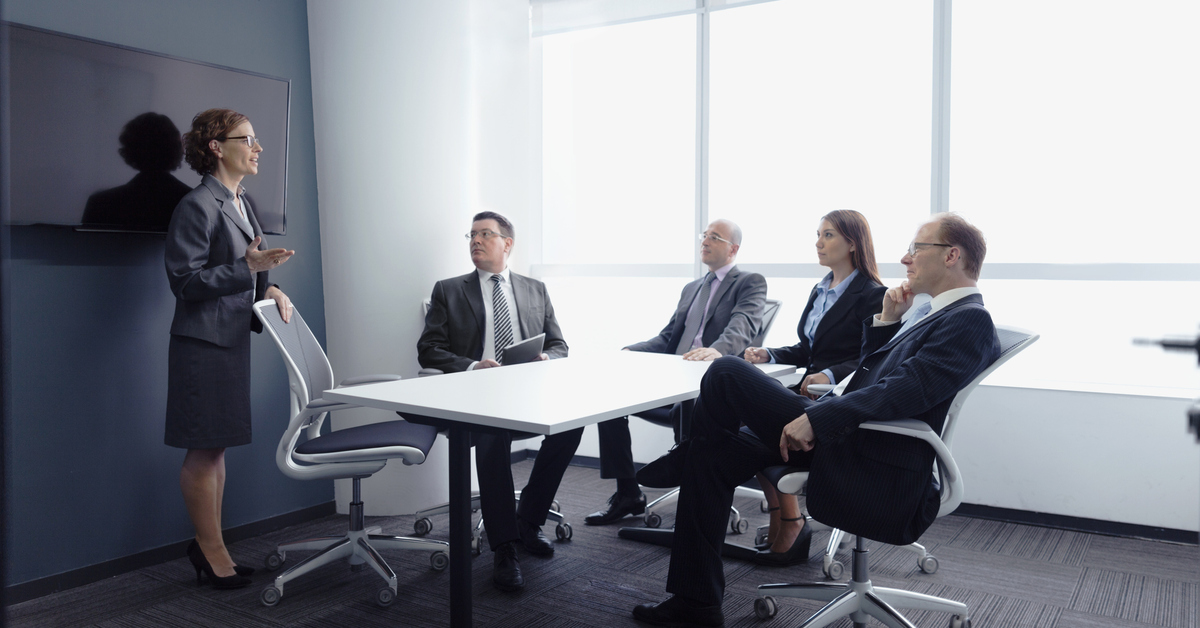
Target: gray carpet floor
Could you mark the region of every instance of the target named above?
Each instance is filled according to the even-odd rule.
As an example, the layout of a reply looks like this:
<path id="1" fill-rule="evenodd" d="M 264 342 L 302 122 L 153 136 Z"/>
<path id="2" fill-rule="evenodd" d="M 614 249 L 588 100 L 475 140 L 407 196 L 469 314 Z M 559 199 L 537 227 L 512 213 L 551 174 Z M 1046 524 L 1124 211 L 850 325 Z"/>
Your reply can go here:
<path id="1" fill-rule="evenodd" d="M 963 601 L 969 606 L 975 627 L 1085 628 L 1148 627 L 1194 628 L 1199 626 L 1200 550 L 1195 546 L 1113 537 L 952 516 L 938 520 L 921 541 L 937 556 L 941 568 L 933 575 L 921 573 L 912 553 L 870 542 L 873 581 L 878 585 L 904 588 Z M 370 569 L 355 573 L 342 566 L 329 566 L 291 583 L 278 607 L 261 606 L 258 594 L 271 580 L 261 569 L 250 588 L 226 592 L 197 586 L 191 565 L 183 558 L 9 607 L 6 614 L 10 627 L 91 626 L 106 628 L 340 626 L 357 628 L 448 625 L 448 573 L 431 571 L 427 552 L 390 551 L 383 553 L 401 580 L 399 595 L 392 607 L 378 608 L 372 601 L 382 582 Z M 554 558 L 520 555 L 527 586 L 522 592 L 504 593 L 491 588 L 491 553 L 487 550 L 473 561 L 475 626 L 492 627 L 637 627 L 630 614 L 633 605 L 661 600 L 670 555 L 668 549 L 617 539 L 617 526 L 587 527 L 582 517 L 602 506 L 613 488 L 593 469 L 571 466 L 557 497 L 574 529 L 573 540 L 558 543 Z M 820 555 L 827 535 L 815 535 L 809 563 L 787 568 L 772 568 L 726 559 L 727 590 L 724 605 L 727 626 L 797 626 L 821 604 L 782 598 L 777 616 L 762 622 L 752 612 L 758 583 L 823 580 Z M 234 544 L 230 551 L 240 563 L 257 567 L 278 542 L 345 531 L 345 517 L 330 516 Z M 412 534 L 413 516 L 369 518 L 368 524 L 381 526 L 385 534 Z M 740 500 L 735 504 L 752 523 L 751 532 L 736 538 L 752 544 L 753 527 L 767 522 L 753 500 Z M 908 618 L 919 627 L 946 627 L 948 614 L 909 611 Z M 436 516 L 430 538 L 446 539 L 448 520 Z M 512 466 L 519 487 L 532 467 L 532 460 Z M 673 524 L 673 514 L 666 514 L 663 527 Z M 838 556 L 849 563 L 849 549 Z M 628 519 L 626 525 L 641 525 L 640 520 Z M 544 528 L 553 539 L 553 525 Z"/>

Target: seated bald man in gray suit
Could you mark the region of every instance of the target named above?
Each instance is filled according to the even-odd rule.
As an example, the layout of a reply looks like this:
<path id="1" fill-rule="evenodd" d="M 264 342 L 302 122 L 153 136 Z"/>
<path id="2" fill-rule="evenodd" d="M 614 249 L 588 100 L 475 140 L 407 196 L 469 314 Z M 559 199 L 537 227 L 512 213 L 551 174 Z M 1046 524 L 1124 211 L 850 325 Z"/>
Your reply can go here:
<path id="1" fill-rule="evenodd" d="M 511 272 L 506 263 L 515 241 L 513 224 L 495 211 L 476 214 L 469 235 L 471 259 L 477 269 L 463 276 L 439 281 L 434 288 L 424 330 L 418 342 L 418 361 L 422 367 L 454 372 L 502 366 L 504 347 L 545 332 L 544 349 L 538 360 L 566 357 L 568 348 L 555 317 L 554 310 L 543 283 Z M 493 583 L 498 589 L 509 591 L 523 588 L 524 582 L 516 552 L 518 542 L 531 554 L 552 555 L 555 547 L 540 532 L 563 475 L 578 446 L 584 428 L 545 437 L 518 507 L 515 503 L 510 459 L 512 434 L 473 434 L 481 503 L 488 542 L 494 553 Z M 415 422 L 438 424 L 436 418 L 404 415 Z"/>
<path id="2" fill-rule="evenodd" d="M 654 338 L 628 346 L 625 350 L 679 354 L 684 360 L 710 361 L 725 355 L 741 355 L 762 329 L 762 319 L 767 287 L 765 277 L 756 273 L 743 273 L 733 264 L 742 242 L 742 231 L 733 221 L 721 219 L 712 222 L 701 236 L 701 261 L 710 269 L 705 276 L 685 285 L 675 312 L 665 328 Z M 603 525 L 618 521 L 627 515 L 644 513 L 646 500 L 634 476 L 635 472 L 627 416 L 598 423 L 601 477 L 617 479 L 617 492 L 610 497 L 607 509 L 584 518 L 587 525 Z M 691 401 L 674 405 L 670 414 L 675 423 L 675 438 L 678 442 L 686 433 L 685 418 L 690 415 Z"/>

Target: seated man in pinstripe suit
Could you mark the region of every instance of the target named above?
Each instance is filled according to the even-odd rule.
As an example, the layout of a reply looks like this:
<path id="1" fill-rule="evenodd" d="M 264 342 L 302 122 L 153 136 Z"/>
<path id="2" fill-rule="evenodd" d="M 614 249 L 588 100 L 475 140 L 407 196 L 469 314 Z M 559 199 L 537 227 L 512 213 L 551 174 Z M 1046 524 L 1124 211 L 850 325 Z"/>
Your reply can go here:
<path id="1" fill-rule="evenodd" d="M 939 509 L 939 493 L 932 474 L 934 451 L 923 442 L 890 434 L 856 429 L 861 422 L 912 418 L 924 421 L 940 433 L 952 397 L 999 356 L 998 337 L 976 284 L 987 247 L 981 232 L 956 214 L 940 214 L 921 226 L 901 261 L 907 269 L 907 281 L 885 293 L 882 313 L 865 320 L 861 364 L 843 395 L 816 402 L 788 390 L 741 359 L 721 358 L 707 371 L 692 416 L 692 436 L 638 473 L 639 483 L 650 486 L 681 486 L 667 588 L 673 596 L 662 603 L 636 606 L 633 617 L 650 624 L 668 626 L 721 626 L 724 573 L 720 554 L 734 489 L 764 467 L 788 462 L 810 469 L 806 503 L 813 518 L 836 527 L 860 529 L 865 537 L 897 545 L 912 542 L 932 523 Z M 919 293 L 933 297 L 901 323 Z M 797 542 L 806 544 L 812 532 L 806 528 Z M 744 423 L 753 434 L 738 431 Z"/>

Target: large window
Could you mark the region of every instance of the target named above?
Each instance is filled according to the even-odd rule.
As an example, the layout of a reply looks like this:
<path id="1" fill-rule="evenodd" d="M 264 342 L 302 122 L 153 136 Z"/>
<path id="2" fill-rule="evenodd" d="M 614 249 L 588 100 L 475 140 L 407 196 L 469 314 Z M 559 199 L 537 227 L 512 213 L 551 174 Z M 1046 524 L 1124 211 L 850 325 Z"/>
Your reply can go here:
<path id="1" fill-rule="evenodd" d="M 1200 317 L 1200 187 L 1196 183 L 1200 165 L 1200 93 L 1195 78 L 1200 75 L 1200 4 L 1191 1 L 1093 2 L 1078 0 L 1010 0 L 1002 3 L 964 2 L 954 3 L 949 207 L 969 217 L 987 233 L 990 248 L 981 285 L 995 318 L 1040 331 L 1044 338 L 1025 355 L 1020 368 L 997 372 L 997 381 L 1062 388 L 1192 395 L 1197 377 L 1186 356 L 1164 356 L 1160 350 L 1134 346 L 1131 339 L 1192 331 Z"/>
<path id="2" fill-rule="evenodd" d="M 543 262 L 551 264 L 686 263 L 691 261 L 695 204 L 696 18 L 690 15 L 566 33 L 543 38 L 542 101 L 543 127 Z"/>
<path id="3" fill-rule="evenodd" d="M 903 277 L 898 259 L 918 223 L 931 212 L 957 210 L 982 228 L 990 241 L 981 286 L 996 321 L 1036 329 L 1044 339 L 991 379 L 993 384 L 1191 397 L 1197 379 L 1189 358 L 1133 345 L 1131 339 L 1194 331 L 1200 312 L 1200 187 L 1195 184 L 1200 165 L 1200 88 L 1200 5 L 1190 0 L 1014 0 L 1003 2 L 848 0 L 561 2 L 555 12 L 578 3 L 590 29 L 571 25 L 539 38 L 543 117 L 543 243 L 535 273 L 551 281 L 561 319 L 593 320 L 596 287 L 637 298 L 586 338 L 578 330 L 571 346 L 600 350 L 646 338 L 665 323 L 682 284 L 700 273 L 694 232 L 711 218 L 732 217 L 746 232 L 739 265 L 768 276 L 769 296 L 786 302 L 767 345 L 791 344 L 807 290 L 824 272 L 813 260 L 812 238 L 818 216 L 834 208 L 856 208 L 869 217 L 885 282 L 896 284 Z M 572 237 L 585 224 L 605 226 L 602 245 Z M 595 12 L 609 6 L 638 12 L 607 16 Z"/>
<path id="4" fill-rule="evenodd" d="M 861 210 L 872 225 L 881 259 L 896 262 L 911 238 L 914 227 L 929 211 L 932 34 L 932 11 L 929 3 L 883 0 L 852 2 L 821 2 L 783 0 L 712 13 L 711 24 L 709 216 L 734 218 L 748 237 L 739 263 L 815 263 L 814 239 L 819 217 L 836 208 Z"/>

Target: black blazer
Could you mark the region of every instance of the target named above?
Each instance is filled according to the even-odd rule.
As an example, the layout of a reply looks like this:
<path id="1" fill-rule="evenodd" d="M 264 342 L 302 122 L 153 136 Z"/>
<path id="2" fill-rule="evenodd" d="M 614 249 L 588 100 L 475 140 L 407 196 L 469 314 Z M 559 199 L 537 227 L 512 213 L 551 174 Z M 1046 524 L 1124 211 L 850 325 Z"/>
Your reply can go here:
<path id="1" fill-rule="evenodd" d="M 904 545 L 915 541 L 934 520 L 940 507 L 940 492 L 932 474 L 935 453 L 924 441 L 887 433 L 856 429 L 863 421 L 911 418 L 923 421 L 940 434 L 949 406 L 959 391 L 996 360 L 1000 352 L 998 335 L 979 294 L 964 297 L 935 313 L 893 341 L 901 324 L 873 328 L 869 319 L 865 321 L 862 363 L 843 395 L 811 404 L 806 412 L 816 435 L 805 502 L 812 516 L 823 523 L 882 542 Z"/>
<path id="2" fill-rule="evenodd" d="M 174 211 L 168 227 L 164 258 L 169 284 L 177 300 L 170 333 L 205 340 L 221 346 L 230 347 L 248 340 L 246 329 L 261 333 L 261 323 L 253 314 L 251 304 L 263 298 L 269 285 L 267 271 L 259 272 L 254 279 L 245 258 L 245 251 L 255 237 L 263 234 L 245 195 L 240 200 L 250 223 L 248 231 L 233 204 L 233 193 L 211 175 L 205 175 L 201 183 L 184 197 Z M 267 248 L 265 239 L 259 245 L 259 250 Z"/>
<path id="3" fill-rule="evenodd" d="M 820 372 L 826 369 L 830 369 L 838 383 L 857 368 L 862 346 L 862 320 L 881 312 L 884 294 L 888 288 L 873 281 L 864 273 L 860 272 L 850 283 L 834 305 L 822 318 L 814 334 L 814 341 L 811 346 L 804 331 L 817 294 L 817 286 L 813 287 L 797 328 L 799 342 L 793 346 L 769 349 L 777 362 L 807 368 L 806 375 Z M 826 278 L 832 278 L 832 272 Z"/>
<path id="4" fill-rule="evenodd" d="M 472 363 L 482 358 L 485 321 L 485 310 L 478 272 L 473 270 L 465 275 L 437 282 L 434 287 L 424 329 L 417 343 L 418 360 L 422 368 L 435 368 L 447 372 L 465 371 Z M 545 332 L 543 351 L 551 358 L 567 357 L 568 350 L 544 284 L 540 281 L 509 272 L 522 338 L 529 338 Z"/>
<path id="5" fill-rule="evenodd" d="M 709 310 L 701 339 L 704 347 L 712 348 L 724 355 L 740 355 L 761 330 L 767 287 L 765 278 L 757 273 L 743 273 L 734 265 L 726 275 L 712 299 L 713 306 Z M 660 334 L 648 340 L 625 347 L 634 351 L 664 353 L 675 353 L 684 331 L 688 310 L 702 287 L 703 276 L 687 284 L 682 291 L 675 313 Z"/>

